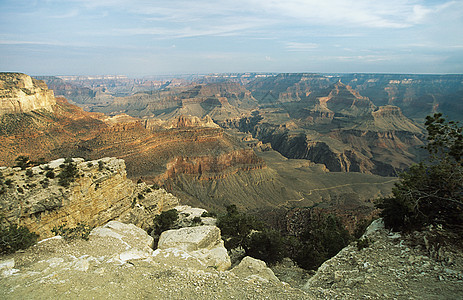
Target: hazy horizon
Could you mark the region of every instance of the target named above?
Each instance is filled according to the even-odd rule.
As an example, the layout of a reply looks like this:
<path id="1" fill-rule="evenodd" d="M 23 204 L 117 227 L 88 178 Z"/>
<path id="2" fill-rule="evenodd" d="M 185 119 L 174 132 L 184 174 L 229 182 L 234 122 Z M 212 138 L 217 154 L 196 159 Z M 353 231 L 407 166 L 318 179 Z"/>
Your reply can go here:
<path id="1" fill-rule="evenodd" d="M 132 78 L 154 75 L 210 74 L 215 73 L 357 73 L 414 74 L 463 74 L 463 36 L 460 31 L 463 26 L 463 2 L 451 0 L 392 0 L 386 1 L 354 0 L 298 0 L 276 1 L 251 0 L 221 1 L 198 0 L 194 2 L 181 0 L 159 1 L 137 0 L 77 0 L 63 1 L 53 0 L 19 1 L 6 0 L 0 2 L 0 71 L 22 72 L 33 75 L 126 75 Z"/>

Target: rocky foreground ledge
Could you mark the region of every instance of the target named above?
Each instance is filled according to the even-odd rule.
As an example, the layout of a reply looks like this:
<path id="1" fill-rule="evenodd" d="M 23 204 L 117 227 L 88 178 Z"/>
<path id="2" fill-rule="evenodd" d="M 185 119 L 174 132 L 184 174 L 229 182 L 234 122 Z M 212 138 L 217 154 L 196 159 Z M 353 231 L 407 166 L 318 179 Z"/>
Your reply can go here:
<path id="1" fill-rule="evenodd" d="M 411 239 L 385 230 L 380 221 L 373 223 L 365 236 L 371 241 L 368 247 L 359 250 L 355 243 L 345 248 L 337 255 L 323 264 L 312 278 L 302 288 L 292 287 L 277 278 L 264 262 L 246 256 L 238 265 L 229 270 L 230 261 L 220 236 L 220 231 L 213 225 L 199 226 L 166 231 L 161 236 L 157 250 L 152 249 L 153 239 L 143 230 L 134 225 L 111 221 L 104 226 L 95 228 L 91 233 L 89 240 L 67 240 L 57 237 L 44 240 L 27 250 L 0 258 L 0 299 L 109 299 L 274 299 L 460 299 L 463 294 L 463 254 L 448 247 L 436 247 L 427 242 L 426 235 L 415 234 L 413 238 L 416 242 L 422 239 L 424 245 L 410 246 Z"/>
<path id="2" fill-rule="evenodd" d="M 353 243 L 342 250 L 334 257 L 324 263 L 313 277 L 308 280 L 303 289 L 315 294 L 316 298 L 330 299 L 463 299 L 463 254 L 460 249 L 431 241 L 436 230 L 418 233 L 416 232 L 406 236 L 385 229 L 381 219 L 371 224 L 363 238 L 367 238 L 369 242 L 367 247 L 360 249 Z"/>
<path id="3" fill-rule="evenodd" d="M 214 226 L 202 226 L 166 231 L 161 237 L 157 251 L 151 248 L 153 240 L 146 232 L 133 225 L 112 221 L 102 227 L 97 227 L 91 232 L 89 240 L 75 240 L 67 241 L 58 237 L 47 239 L 27 250 L 3 258 L 0 262 L 0 298 L 5 299 L 167 299 L 313 299 L 306 293 L 298 289 L 294 289 L 278 280 L 270 269 L 263 262 L 247 257 L 236 267 L 228 271 L 222 271 L 231 265 L 222 241 L 218 228 Z"/>

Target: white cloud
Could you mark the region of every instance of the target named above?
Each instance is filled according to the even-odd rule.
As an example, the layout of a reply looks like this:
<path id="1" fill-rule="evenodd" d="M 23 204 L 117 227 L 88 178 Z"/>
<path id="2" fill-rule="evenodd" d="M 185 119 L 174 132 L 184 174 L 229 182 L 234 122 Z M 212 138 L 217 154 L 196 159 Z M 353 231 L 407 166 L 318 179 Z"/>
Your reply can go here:
<path id="1" fill-rule="evenodd" d="M 286 43 L 286 48 L 290 51 L 310 51 L 319 47 L 319 45 L 315 43 L 307 43 L 293 42 L 290 42 Z"/>

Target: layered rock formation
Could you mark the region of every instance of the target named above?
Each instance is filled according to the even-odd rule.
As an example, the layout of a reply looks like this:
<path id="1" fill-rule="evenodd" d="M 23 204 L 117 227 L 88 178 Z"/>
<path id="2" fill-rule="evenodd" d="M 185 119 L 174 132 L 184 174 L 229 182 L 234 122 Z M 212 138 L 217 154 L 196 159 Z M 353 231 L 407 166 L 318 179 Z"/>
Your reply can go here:
<path id="1" fill-rule="evenodd" d="M 79 222 L 92 226 L 99 226 L 111 220 L 122 219 L 148 227 L 154 216 L 164 209 L 168 209 L 178 205 L 178 199 L 150 189 L 142 185 L 139 187 L 126 177 L 125 164 L 123 160 L 114 158 L 104 158 L 99 160 L 86 162 L 82 159 L 74 159 L 71 164 L 75 164 L 76 170 L 75 180 L 67 187 L 59 184 L 67 164 L 64 159 L 57 160 L 25 170 L 18 168 L 2 168 L 2 192 L 0 196 L 2 223 L 17 224 L 27 227 L 42 238 L 52 236 L 52 229 L 64 224 L 69 227 L 75 227 Z M 144 214 L 136 213 L 137 210 L 144 210 Z M 143 198 L 144 202 L 138 203 Z"/>
<path id="2" fill-rule="evenodd" d="M 395 176 L 401 171 L 409 167 L 417 158 L 419 151 L 419 146 L 423 145 L 424 140 L 423 129 L 415 123 L 403 115 L 399 107 L 391 106 L 382 106 L 378 108 L 367 98 L 362 96 L 350 87 L 338 82 L 329 89 L 324 91 L 327 95 L 312 95 L 287 103 L 267 108 L 255 113 L 250 117 L 228 120 L 221 125 L 227 128 L 234 128 L 250 134 L 264 143 L 270 143 L 272 148 L 289 158 L 307 159 L 315 163 L 323 164 L 331 171 L 340 172 L 358 172 L 388 176 Z"/>
<path id="3" fill-rule="evenodd" d="M 46 84 L 41 81 L 34 79 L 27 75 L 19 73 L 0 73 L 0 116 L 9 113 L 15 113 L 28 112 L 41 109 L 52 111 L 53 107 L 56 103 L 53 92 L 52 90 L 48 90 Z"/>

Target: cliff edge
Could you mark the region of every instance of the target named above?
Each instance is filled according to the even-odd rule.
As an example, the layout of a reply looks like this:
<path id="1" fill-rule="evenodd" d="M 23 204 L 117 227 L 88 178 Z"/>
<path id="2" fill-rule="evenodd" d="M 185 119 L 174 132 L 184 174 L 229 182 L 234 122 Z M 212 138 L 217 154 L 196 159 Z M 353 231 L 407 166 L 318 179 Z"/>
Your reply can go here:
<path id="1" fill-rule="evenodd" d="M 48 89 L 47 85 L 43 81 L 37 80 L 25 74 L 19 73 L 0 73 L 0 116 L 7 113 L 19 113 L 28 112 L 40 109 L 51 111 L 56 102 L 53 91 Z"/>
<path id="2" fill-rule="evenodd" d="M 152 189 L 144 183 L 135 184 L 126 177 L 125 163 L 122 159 L 112 158 L 103 158 L 98 160 L 86 161 L 81 158 L 67 159 L 63 158 L 44 164 L 22 170 L 18 167 L 12 168 L 0 167 L 0 214 L 2 223 L 26 226 L 29 230 L 38 234 L 41 239 L 52 236 L 51 230 L 55 227 L 65 224 L 70 227 L 74 227 L 79 223 L 83 223 L 93 227 L 102 225 L 111 220 L 120 219 L 146 229 L 152 226 L 154 217 L 163 210 L 175 207 L 179 202 L 177 198 L 161 189 Z"/>

